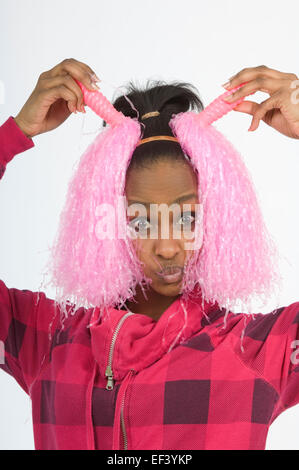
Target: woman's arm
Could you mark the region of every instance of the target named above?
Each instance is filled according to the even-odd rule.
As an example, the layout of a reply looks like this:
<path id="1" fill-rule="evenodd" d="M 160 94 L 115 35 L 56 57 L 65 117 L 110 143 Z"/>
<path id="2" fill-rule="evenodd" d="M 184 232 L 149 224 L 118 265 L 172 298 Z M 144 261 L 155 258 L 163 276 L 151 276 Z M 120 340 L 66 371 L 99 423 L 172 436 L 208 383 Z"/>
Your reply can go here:
<path id="1" fill-rule="evenodd" d="M 295 302 L 287 306 L 279 308 L 268 314 L 258 313 L 252 316 L 246 314 L 245 328 L 236 333 L 234 343 L 234 351 L 242 362 L 255 373 L 256 377 L 252 391 L 256 409 L 260 411 L 261 417 L 269 419 L 270 423 L 285 410 L 299 403 L 299 302 Z"/>
<path id="2" fill-rule="evenodd" d="M 55 326 L 55 319 L 60 317 L 57 312 L 54 300 L 48 299 L 44 293 L 7 287 L 0 279 L 0 368 L 13 376 L 26 392 L 30 394 L 30 387 L 39 373 L 49 351 L 50 343 L 49 338 L 50 328 Z M 55 128 L 65 121 L 76 108 L 80 109 L 83 104 L 83 95 L 80 88 L 74 80 L 77 79 L 93 90 L 90 77 L 93 72 L 88 66 L 73 59 L 67 59 L 50 70 L 41 74 L 33 92 L 19 113 L 15 118 L 10 116 L 0 128 L 0 178 L 4 174 L 7 163 L 16 155 L 33 147 L 32 137 Z"/>
<path id="3" fill-rule="evenodd" d="M 32 139 L 26 136 L 17 124 L 14 118 L 11 115 L 1 127 L 0 125 L 0 179 L 1 179 L 5 171 L 7 163 L 11 161 L 14 156 L 31 148 L 34 147 L 34 143 Z"/>
<path id="4" fill-rule="evenodd" d="M 299 80 L 296 74 L 292 73 L 285 73 L 262 65 L 257 67 L 245 68 L 232 77 L 227 83 L 223 85 L 228 91 L 245 82 L 246 84 L 230 95 L 224 98 L 227 102 L 232 103 L 257 91 L 261 91 L 270 94 L 269 98 L 259 104 L 249 100 L 245 100 L 240 104 L 234 107 L 234 111 L 246 113 L 253 116 L 251 124 L 248 130 L 253 131 L 257 129 L 261 120 L 274 129 L 286 136 L 295 139 L 299 139 Z"/>
<path id="5" fill-rule="evenodd" d="M 13 288 L 9 288 L 4 282 L 0 280 L 0 333 L 1 349 L 0 368 L 6 372 L 13 376 L 26 393 L 30 393 L 30 387 L 38 374 L 49 351 L 50 343 L 49 338 L 51 323 L 53 320 L 53 327 L 56 314 L 54 300 L 47 298 L 44 293 L 34 292 Z"/>
<path id="6" fill-rule="evenodd" d="M 253 400 L 258 411 L 254 415 L 255 422 L 260 423 L 268 419 L 272 422 L 281 412 L 299 403 L 299 301 L 280 308 L 268 314 L 257 313 L 248 321 L 241 335 L 242 341 L 237 340 L 234 349 L 240 360 L 255 372 L 256 376 L 253 389 Z M 278 71 L 262 65 L 257 67 L 245 68 L 236 74 L 223 86 L 228 90 L 232 89 L 242 83 L 246 84 L 224 99 L 230 103 L 257 91 L 261 91 L 269 94 L 268 98 L 259 104 L 249 100 L 245 100 L 234 108 L 235 111 L 246 113 L 253 117 L 249 130 L 253 131 L 257 129 L 261 120 L 282 134 L 290 138 L 299 139 L 299 81 L 297 75 Z M 273 403 L 275 403 L 275 407 L 273 411 Z"/>
<path id="7" fill-rule="evenodd" d="M 8 120 L 0 127 L 0 179 L 5 171 L 7 163 L 16 155 L 34 146 L 32 139 L 36 135 L 53 130 L 63 123 L 72 113 L 78 111 L 85 112 L 83 100 L 83 94 L 75 79 L 81 81 L 89 90 L 94 91 L 99 88 L 96 84 L 99 80 L 90 67 L 85 64 L 74 59 L 66 59 L 48 71 L 42 73 L 39 78 L 36 86 L 32 93 L 16 117 L 10 116 Z"/>

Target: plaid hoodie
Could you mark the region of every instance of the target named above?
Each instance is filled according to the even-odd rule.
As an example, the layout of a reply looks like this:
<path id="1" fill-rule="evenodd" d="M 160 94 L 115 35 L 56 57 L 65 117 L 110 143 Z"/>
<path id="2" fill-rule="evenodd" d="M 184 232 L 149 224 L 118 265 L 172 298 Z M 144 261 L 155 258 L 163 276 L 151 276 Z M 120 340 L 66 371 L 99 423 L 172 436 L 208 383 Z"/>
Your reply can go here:
<path id="1" fill-rule="evenodd" d="M 253 315 L 229 312 L 225 322 L 225 311 L 215 304 L 201 303 L 200 296 L 183 303 L 181 297 L 177 298 L 156 322 L 148 316 L 111 308 L 104 322 L 98 319 L 99 309 L 79 309 L 75 315 L 69 315 L 61 328 L 61 314 L 54 302 L 43 293 L 7 287 L 4 282 L 0 280 L 0 340 L 4 343 L 5 361 L 0 367 L 13 376 L 26 393 L 31 397 L 35 445 L 36 449 L 127 449 L 131 450 L 234 449 L 264 449 L 269 426 L 281 412 L 299 403 L 299 357 L 295 357 L 299 342 L 299 302 L 278 309 L 266 315 L 259 313 Z M 0 166 L 3 176 L 7 163 L 17 154 L 34 146 L 33 142 L 25 136 L 11 117 L 0 128 Z M 180 344 L 171 347 L 183 330 Z"/>

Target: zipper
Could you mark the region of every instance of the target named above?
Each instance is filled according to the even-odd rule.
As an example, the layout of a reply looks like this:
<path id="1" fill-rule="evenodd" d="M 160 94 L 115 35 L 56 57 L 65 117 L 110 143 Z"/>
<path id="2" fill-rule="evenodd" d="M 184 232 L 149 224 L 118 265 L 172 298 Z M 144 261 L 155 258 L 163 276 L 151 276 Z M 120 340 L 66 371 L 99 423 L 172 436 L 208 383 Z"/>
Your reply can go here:
<path id="1" fill-rule="evenodd" d="M 127 435 L 125 426 L 124 415 L 124 405 L 125 397 L 124 395 L 122 402 L 120 415 L 121 425 L 124 449 L 125 450 L 127 450 Z"/>
<path id="2" fill-rule="evenodd" d="M 127 450 L 128 448 L 127 432 L 126 431 L 124 416 L 124 410 L 125 400 L 126 390 L 125 391 L 122 400 L 120 414 L 120 421 L 122 433 L 124 450 Z M 133 375 L 134 374 L 134 370 L 131 370 L 130 373 L 128 381 L 126 384 L 126 388 L 130 379 Z"/>
<path id="3" fill-rule="evenodd" d="M 112 366 L 113 354 L 116 341 L 119 332 L 121 327 L 124 322 L 129 316 L 134 315 L 134 313 L 129 311 L 129 312 L 124 315 L 119 321 L 113 333 L 110 345 L 108 359 L 108 363 L 106 368 L 105 375 L 107 378 L 106 390 L 113 390 L 114 386 L 114 382 Z"/>

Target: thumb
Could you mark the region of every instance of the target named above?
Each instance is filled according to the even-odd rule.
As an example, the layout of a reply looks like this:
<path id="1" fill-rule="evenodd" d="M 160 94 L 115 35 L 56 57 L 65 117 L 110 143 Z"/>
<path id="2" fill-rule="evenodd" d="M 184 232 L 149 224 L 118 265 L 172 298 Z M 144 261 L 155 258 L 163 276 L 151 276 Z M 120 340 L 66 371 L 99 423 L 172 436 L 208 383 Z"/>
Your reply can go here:
<path id="1" fill-rule="evenodd" d="M 253 115 L 257 109 L 259 105 L 257 103 L 250 101 L 244 101 L 242 102 L 234 108 L 233 107 L 233 111 L 243 112 L 244 113 L 248 114 Z"/>

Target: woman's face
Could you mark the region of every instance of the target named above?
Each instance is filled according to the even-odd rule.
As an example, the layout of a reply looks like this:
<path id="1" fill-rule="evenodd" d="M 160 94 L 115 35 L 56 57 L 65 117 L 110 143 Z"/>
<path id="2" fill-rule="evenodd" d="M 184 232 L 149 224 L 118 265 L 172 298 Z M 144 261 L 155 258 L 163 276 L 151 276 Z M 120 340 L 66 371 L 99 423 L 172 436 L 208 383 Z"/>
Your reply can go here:
<path id="1" fill-rule="evenodd" d="M 139 260 L 144 263 L 143 268 L 145 275 L 152 280 L 151 288 L 158 293 L 167 296 L 175 296 L 179 294 L 181 289 L 183 274 L 182 270 L 187 259 L 193 252 L 189 245 L 194 239 L 193 235 L 195 223 L 195 205 L 199 203 L 197 191 L 197 176 L 188 162 L 162 160 L 157 163 L 153 163 L 147 168 L 129 169 L 127 173 L 125 193 L 128 205 L 127 220 L 133 235 L 133 243 Z M 157 273 L 166 268 L 171 268 L 164 276 Z M 189 247 L 186 251 L 186 241 Z M 171 211 L 171 206 L 176 209 Z"/>

